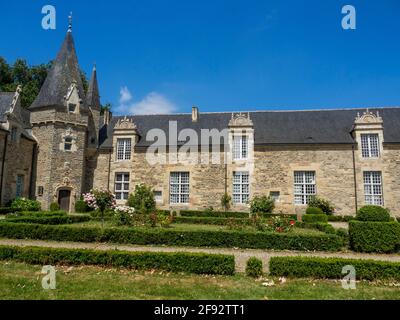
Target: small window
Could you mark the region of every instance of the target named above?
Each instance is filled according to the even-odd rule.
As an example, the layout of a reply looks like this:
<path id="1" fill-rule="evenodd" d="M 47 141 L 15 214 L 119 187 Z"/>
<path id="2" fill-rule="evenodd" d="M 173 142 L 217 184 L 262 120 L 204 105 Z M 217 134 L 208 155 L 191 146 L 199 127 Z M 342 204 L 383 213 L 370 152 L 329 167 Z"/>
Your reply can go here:
<path id="1" fill-rule="evenodd" d="M 377 134 L 362 134 L 361 137 L 362 157 L 365 158 L 379 158 L 380 154 L 379 139 L 379 135 Z"/>
<path id="2" fill-rule="evenodd" d="M 248 138 L 245 136 L 237 136 L 233 137 L 233 159 L 236 160 L 246 160 L 248 157 Z"/>
<path id="3" fill-rule="evenodd" d="M 16 127 L 12 127 L 11 130 L 11 135 L 10 133 L 11 140 L 12 142 L 16 142 L 17 140 L 18 128 Z"/>
<path id="4" fill-rule="evenodd" d="M 279 202 L 280 200 L 280 192 L 278 191 L 272 191 L 270 192 L 270 196 L 275 202 Z"/>
<path id="5" fill-rule="evenodd" d="M 39 186 L 38 189 L 37 193 L 39 197 L 42 197 L 44 193 L 44 187 L 43 186 Z"/>
<path id="6" fill-rule="evenodd" d="M 373 172 L 364 172 L 364 182 L 365 204 L 370 205 L 375 205 L 382 206 L 384 205 L 383 192 L 382 180 L 382 176 L 381 172 L 375 171 L 371 171 Z"/>
<path id="7" fill-rule="evenodd" d="M 23 175 L 19 175 L 17 176 L 16 187 L 16 198 L 21 198 L 23 196 L 24 182 L 24 177 Z"/>
<path id="8" fill-rule="evenodd" d="M 316 195 L 316 180 L 315 176 L 316 176 L 314 171 L 300 171 L 294 173 L 294 187 L 295 205 L 307 205 L 312 198 Z"/>
<path id="9" fill-rule="evenodd" d="M 131 160 L 131 139 L 127 138 L 129 139 L 117 139 L 117 161 L 120 161 Z"/>
<path id="10" fill-rule="evenodd" d="M 115 182 L 115 191 L 116 199 L 119 200 L 128 200 L 129 196 L 130 184 L 130 174 L 128 173 L 116 173 Z"/>
<path id="11" fill-rule="evenodd" d="M 161 203 L 163 202 L 162 191 L 154 191 L 154 196 L 155 200 L 157 203 Z"/>
<path id="12" fill-rule="evenodd" d="M 170 177 L 170 203 L 173 204 L 187 204 L 189 203 L 189 199 L 190 185 L 189 172 L 171 172 Z"/>
<path id="13" fill-rule="evenodd" d="M 248 172 L 234 172 L 233 175 L 233 203 L 236 204 L 247 204 L 249 200 L 250 187 L 249 174 Z"/>
<path id="14" fill-rule="evenodd" d="M 66 137 L 64 141 L 65 141 L 64 144 L 64 150 L 67 151 L 71 151 L 72 149 L 72 145 L 73 139 L 70 137 Z"/>
<path id="15" fill-rule="evenodd" d="M 76 109 L 77 105 L 75 104 L 69 103 L 68 105 L 68 109 L 69 113 L 75 113 L 76 111 Z"/>

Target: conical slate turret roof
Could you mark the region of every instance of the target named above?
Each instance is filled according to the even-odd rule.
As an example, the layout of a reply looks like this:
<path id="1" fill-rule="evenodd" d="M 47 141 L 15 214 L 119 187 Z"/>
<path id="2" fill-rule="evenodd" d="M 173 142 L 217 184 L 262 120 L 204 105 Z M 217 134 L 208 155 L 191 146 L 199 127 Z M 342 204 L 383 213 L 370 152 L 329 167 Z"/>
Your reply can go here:
<path id="1" fill-rule="evenodd" d="M 92 73 L 92 75 L 90 81 L 88 90 L 86 96 L 87 101 L 86 99 L 87 106 L 92 108 L 95 109 L 100 109 L 100 100 L 98 84 L 96 67 L 94 67 Z"/>
<path id="2" fill-rule="evenodd" d="M 42 107 L 49 106 L 64 106 L 64 98 L 67 94 L 69 88 L 74 81 L 75 81 L 79 92 L 79 96 L 82 101 L 81 110 L 85 108 L 85 94 L 83 86 L 79 67 L 75 49 L 74 41 L 72 36 L 72 32 L 69 31 L 67 34 L 59 52 L 53 64 L 41 89 L 39 94 L 29 109 L 31 110 Z"/>

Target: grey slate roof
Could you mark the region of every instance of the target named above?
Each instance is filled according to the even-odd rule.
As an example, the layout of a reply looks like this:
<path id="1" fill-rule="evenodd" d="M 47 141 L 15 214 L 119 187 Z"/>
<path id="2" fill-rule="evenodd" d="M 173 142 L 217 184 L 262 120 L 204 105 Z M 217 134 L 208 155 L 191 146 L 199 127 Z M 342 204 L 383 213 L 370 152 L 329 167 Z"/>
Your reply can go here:
<path id="1" fill-rule="evenodd" d="M 367 109 L 341 109 L 336 110 L 294 111 L 266 111 L 250 112 L 250 117 L 254 124 L 256 145 L 272 144 L 355 144 L 351 133 L 357 113 L 363 113 Z M 192 122 L 191 114 L 151 115 L 141 115 L 127 117 L 133 120 L 137 126 L 140 139 L 137 146 L 144 147 L 151 145 L 153 141 L 146 141 L 146 135 L 149 130 L 157 128 L 164 130 L 168 138 L 168 129 L 169 121 L 177 121 L 178 131 L 188 128 L 195 130 L 200 136 L 200 129 L 214 129 L 222 130 L 228 127 L 232 113 L 200 113 L 199 120 L 196 124 Z M 379 109 L 368 109 L 373 112 L 379 112 L 384 121 L 384 131 L 385 143 L 400 143 L 400 108 L 377 108 Z M 100 142 L 101 148 L 112 148 L 112 141 L 113 129 L 118 120 L 124 117 L 113 117 L 110 125 L 101 129 L 100 134 Z"/>
<path id="2" fill-rule="evenodd" d="M 0 122 L 4 122 L 7 121 L 6 112 L 9 111 L 10 107 L 11 104 L 15 93 L 13 92 L 0 92 Z"/>
<path id="3" fill-rule="evenodd" d="M 100 109 L 100 98 L 98 84 L 96 67 L 94 67 L 92 73 L 88 89 L 86 96 L 86 102 L 88 107 L 90 107 Z"/>
<path id="4" fill-rule="evenodd" d="M 64 97 L 67 93 L 69 87 L 75 79 L 77 83 L 80 98 L 85 104 L 85 93 L 83 87 L 81 76 L 75 49 L 74 41 L 71 32 L 68 32 L 57 56 L 53 63 L 51 70 L 49 71 L 46 79 L 41 89 L 39 94 L 29 109 L 32 110 L 36 108 L 48 106 L 64 106 Z"/>

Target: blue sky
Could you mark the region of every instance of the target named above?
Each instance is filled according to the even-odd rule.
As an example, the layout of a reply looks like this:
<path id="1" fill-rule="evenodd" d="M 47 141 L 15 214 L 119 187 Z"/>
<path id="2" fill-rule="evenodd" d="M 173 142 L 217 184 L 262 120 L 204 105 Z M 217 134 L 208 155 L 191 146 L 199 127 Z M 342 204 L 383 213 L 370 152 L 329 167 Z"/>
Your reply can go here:
<path id="1" fill-rule="evenodd" d="M 103 103 L 111 102 L 116 113 L 164 111 L 189 112 L 193 104 L 199 106 L 201 111 L 231 111 L 248 110 L 337 108 L 400 105 L 400 2 L 396 0 L 366 0 L 362 1 L 310 0 L 301 1 L 277 0 L 251 1 L 228 0 L 198 1 L 185 0 L 107 1 L 71 0 L 67 1 L 53 0 L 40 1 L 20 0 L 2 4 L 0 15 L 0 28 L 2 35 L 0 45 L 0 55 L 12 62 L 17 58 L 24 58 L 31 64 L 45 63 L 54 58 L 66 33 L 69 10 L 74 12 L 73 32 L 81 67 L 89 74 L 96 61 Z M 57 12 L 57 29 L 45 31 L 41 27 L 41 7 L 47 4 L 55 5 Z M 343 30 L 341 26 L 341 8 L 348 3 L 354 5 L 357 11 L 357 30 Z"/>

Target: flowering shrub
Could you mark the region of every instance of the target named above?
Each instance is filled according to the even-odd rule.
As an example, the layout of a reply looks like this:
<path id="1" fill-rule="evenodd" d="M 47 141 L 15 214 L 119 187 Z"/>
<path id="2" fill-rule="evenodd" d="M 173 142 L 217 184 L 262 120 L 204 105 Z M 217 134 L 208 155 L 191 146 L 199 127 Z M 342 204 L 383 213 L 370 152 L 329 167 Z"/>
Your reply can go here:
<path id="1" fill-rule="evenodd" d="M 115 219 L 118 225 L 120 225 L 131 226 L 133 223 L 135 211 L 135 209 L 130 207 L 124 206 L 118 206 L 114 209 L 115 215 Z"/>
<path id="2" fill-rule="evenodd" d="M 278 216 L 273 218 L 268 222 L 267 227 L 268 230 L 280 233 L 286 233 L 291 231 L 295 225 L 297 223 L 293 220 L 290 220 L 282 218 Z"/>
<path id="3" fill-rule="evenodd" d="M 108 190 L 90 190 L 92 191 L 88 193 L 83 195 L 83 198 L 87 205 L 91 208 L 95 210 L 99 210 L 101 212 L 101 216 L 104 224 L 104 212 L 108 209 L 113 209 L 117 206 L 116 205 L 115 195 L 113 194 Z"/>
<path id="4" fill-rule="evenodd" d="M 115 208 L 116 206 L 115 196 L 109 191 L 99 190 L 92 190 L 92 191 L 88 193 L 83 195 L 83 198 L 86 203 L 90 208 L 95 210 L 99 210 L 103 212 L 108 208 Z"/>

